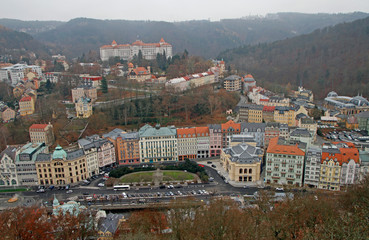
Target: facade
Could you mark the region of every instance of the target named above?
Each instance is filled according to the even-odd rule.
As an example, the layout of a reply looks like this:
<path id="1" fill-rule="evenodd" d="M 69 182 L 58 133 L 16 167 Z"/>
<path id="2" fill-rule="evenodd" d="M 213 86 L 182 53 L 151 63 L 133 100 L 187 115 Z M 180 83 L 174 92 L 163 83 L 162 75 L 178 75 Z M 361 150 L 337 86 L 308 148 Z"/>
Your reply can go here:
<path id="1" fill-rule="evenodd" d="M 230 144 L 231 136 L 235 134 L 240 134 L 241 130 L 241 125 L 240 123 L 236 123 L 232 120 L 229 120 L 229 121 L 223 124 L 221 124 L 222 138 L 222 148 L 226 148 L 230 146 Z"/>
<path id="2" fill-rule="evenodd" d="M 186 159 L 193 159 L 197 158 L 197 145 L 196 128 L 179 128 L 177 129 L 178 149 L 178 155 L 179 161 L 182 161 Z"/>
<path id="3" fill-rule="evenodd" d="M 207 158 L 210 156 L 209 151 L 210 145 L 209 132 L 209 128 L 207 127 L 195 127 L 196 135 L 197 154 L 197 158 Z"/>
<path id="4" fill-rule="evenodd" d="M 48 147 L 43 143 L 28 143 L 19 149 L 19 151 L 15 159 L 16 169 L 17 171 L 18 185 L 23 186 L 34 186 L 38 184 L 37 178 L 37 174 L 35 162 L 39 153 L 48 153 Z"/>
<path id="5" fill-rule="evenodd" d="M 92 176 L 99 174 L 99 169 L 98 152 L 97 147 L 94 145 L 93 145 L 85 148 L 83 148 L 84 154 L 86 159 L 87 169 L 87 176 L 90 178 Z"/>
<path id="6" fill-rule="evenodd" d="M 279 123 L 271 122 L 267 122 L 265 128 L 265 146 L 268 146 L 271 139 L 275 138 L 280 136 L 280 125 Z"/>
<path id="7" fill-rule="evenodd" d="M 26 77 L 28 73 L 32 73 L 36 76 L 41 77 L 42 75 L 42 71 L 40 66 L 34 65 L 20 64 L 16 64 L 11 66 L 3 68 L 0 69 L 0 81 L 2 81 L 6 82 L 12 86 L 14 87 L 15 86 L 22 80 Z"/>
<path id="8" fill-rule="evenodd" d="M 334 190 L 340 190 L 340 180 L 342 160 L 342 156 L 340 151 L 339 150 L 335 145 L 331 144 L 324 144 L 322 150 L 321 169 L 320 174 L 320 178 L 318 187 L 319 189 Z"/>
<path id="9" fill-rule="evenodd" d="M 251 104 L 241 103 L 237 105 L 239 110 L 239 121 L 246 122 L 248 122 L 249 116 L 249 105 Z"/>
<path id="10" fill-rule="evenodd" d="M 252 75 L 250 74 L 248 74 L 244 76 L 243 86 L 244 92 L 249 92 L 252 88 L 256 86 L 256 82 Z"/>
<path id="11" fill-rule="evenodd" d="M 89 118 L 92 114 L 93 113 L 91 100 L 90 99 L 85 97 L 80 97 L 75 104 L 75 106 L 76 114 L 77 118 Z"/>
<path id="12" fill-rule="evenodd" d="M 209 145 L 210 157 L 220 156 L 221 152 L 222 141 L 222 137 L 221 124 L 210 124 L 209 126 L 208 124 L 209 130 Z"/>
<path id="13" fill-rule="evenodd" d="M 270 140 L 266 156 L 266 174 L 265 179 L 266 183 L 270 184 L 287 185 L 302 186 L 303 182 L 304 164 L 305 152 L 302 150 L 306 148 L 303 143 L 297 144 L 288 142 L 281 138 L 276 137 Z"/>
<path id="14" fill-rule="evenodd" d="M 15 119 L 15 115 L 16 115 L 15 111 L 10 108 L 4 104 L 0 103 L 0 118 L 3 122 L 7 122 L 11 121 Z"/>
<path id="15" fill-rule="evenodd" d="M 289 126 L 294 126 L 296 125 L 295 118 L 295 111 L 293 108 L 289 107 L 285 107 L 277 106 L 276 108 L 275 106 L 274 117 L 274 121 L 280 123 L 286 124 Z"/>
<path id="16" fill-rule="evenodd" d="M 132 59 L 135 55 L 138 56 L 140 51 L 143 58 L 149 60 L 156 59 L 157 54 L 165 54 L 166 58 L 172 57 L 172 45 L 165 42 L 163 38 L 157 43 L 145 43 L 139 40 L 136 41 L 131 44 L 118 44 L 114 40 L 111 45 L 105 45 L 100 48 L 100 57 L 102 61 L 107 61 L 111 58 L 118 57 L 124 60 L 128 60 Z"/>
<path id="17" fill-rule="evenodd" d="M 120 165 L 140 164 L 139 137 L 139 136 L 138 132 L 129 132 L 131 133 L 126 133 L 122 134 L 116 138 L 116 151 L 118 163 Z"/>
<path id="18" fill-rule="evenodd" d="M 17 175 L 17 173 L 15 161 L 16 156 L 19 150 L 19 146 L 7 146 L 7 147 L 0 155 L 0 186 L 17 186 L 19 185 Z"/>
<path id="19" fill-rule="evenodd" d="M 317 188 L 319 184 L 320 174 L 320 169 L 322 154 L 322 150 L 319 148 L 311 147 L 307 149 L 306 156 L 305 166 L 304 177 L 304 184 L 308 186 Z"/>
<path id="20" fill-rule="evenodd" d="M 98 88 L 100 88 L 102 79 L 102 76 L 91 76 L 87 74 L 84 74 L 80 75 L 80 76 L 82 83 L 82 85 L 89 87 Z"/>
<path id="21" fill-rule="evenodd" d="M 249 105 L 248 118 L 248 122 L 253 123 L 262 123 L 263 119 L 263 106 L 261 105 Z"/>
<path id="22" fill-rule="evenodd" d="M 224 79 L 224 88 L 228 91 L 240 91 L 242 86 L 241 84 L 242 78 L 240 76 L 234 75 L 232 75 Z"/>
<path id="23" fill-rule="evenodd" d="M 243 182 L 255 182 L 260 180 L 260 176 L 262 157 L 262 153 L 261 149 L 244 143 L 238 145 L 224 149 L 222 151 L 220 158 L 222 166 L 229 175 L 230 181 Z"/>
<path id="24" fill-rule="evenodd" d="M 88 178 L 87 169 L 87 165 L 85 156 L 83 150 L 81 149 L 67 153 L 63 148 L 58 145 L 52 154 L 46 154 L 42 153 L 38 154 L 36 161 L 36 167 L 38 178 L 38 185 L 63 185 L 76 183 L 83 180 Z"/>
<path id="25" fill-rule="evenodd" d="M 360 178 L 360 163 L 359 152 L 355 145 L 347 142 L 348 143 L 338 143 L 339 148 L 342 155 L 342 162 L 340 180 L 340 185 L 343 186 L 351 185 L 355 183 L 358 183 Z"/>
<path id="26" fill-rule="evenodd" d="M 94 135 L 78 140 L 78 144 L 80 148 L 81 148 L 85 151 L 88 149 L 92 148 L 96 148 L 97 150 L 98 167 L 100 168 L 113 166 L 117 163 L 116 162 L 115 148 L 113 143 L 106 139 L 102 139 L 97 135 Z"/>
<path id="27" fill-rule="evenodd" d="M 313 141 L 317 140 L 316 139 L 318 125 L 313 119 L 309 118 L 301 118 L 299 121 L 298 125 L 300 128 L 304 128 L 309 130 L 313 137 Z"/>
<path id="28" fill-rule="evenodd" d="M 324 101 L 324 105 L 326 108 L 339 110 L 341 114 L 348 115 L 352 115 L 365 111 L 369 111 L 369 101 L 363 97 L 359 95 L 354 97 L 344 96 L 339 96 L 336 92 L 332 91 L 330 91 Z"/>
<path id="29" fill-rule="evenodd" d="M 44 143 L 48 146 L 54 145 L 53 144 L 55 140 L 53 131 L 53 127 L 50 122 L 49 124 L 33 124 L 29 129 L 30 139 L 32 143 Z"/>
<path id="30" fill-rule="evenodd" d="M 169 161 L 178 161 L 178 148 L 176 134 L 176 129 L 174 126 L 166 127 L 160 127 L 159 123 L 155 128 L 147 124 L 139 129 L 140 145 L 140 159 L 142 163 L 168 162 Z"/>
<path id="31" fill-rule="evenodd" d="M 23 116 L 30 115 L 34 113 L 35 111 L 35 103 L 33 98 L 29 96 L 27 96 L 20 99 L 19 104 L 20 115 Z"/>
<path id="32" fill-rule="evenodd" d="M 262 110 L 262 118 L 263 122 L 273 122 L 274 120 L 274 116 L 275 106 L 264 106 Z"/>
<path id="33" fill-rule="evenodd" d="M 257 147 L 264 147 L 265 143 L 265 134 L 266 124 L 264 123 L 246 123 L 242 122 L 241 125 L 241 135 L 242 133 L 247 134 L 253 136 Z"/>
<path id="34" fill-rule="evenodd" d="M 369 151 L 365 151 L 359 150 L 360 164 L 360 175 L 359 180 L 361 181 L 366 177 L 368 176 L 369 172 Z"/>
<path id="35" fill-rule="evenodd" d="M 90 99 L 93 104 L 97 99 L 97 88 L 84 85 L 80 86 L 71 90 L 72 94 L 72 100 L 74 104 L 79 99 L 83 97 L 88 98 Z"/>

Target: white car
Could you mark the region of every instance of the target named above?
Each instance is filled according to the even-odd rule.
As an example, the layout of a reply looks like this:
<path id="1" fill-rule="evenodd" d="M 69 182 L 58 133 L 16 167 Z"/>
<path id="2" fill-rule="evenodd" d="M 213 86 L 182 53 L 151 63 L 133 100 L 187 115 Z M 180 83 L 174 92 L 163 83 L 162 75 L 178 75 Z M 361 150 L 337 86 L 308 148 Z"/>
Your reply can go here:
<path id="1" fill-rule="evenodd" d="M 100 183 L 99 182 L 98 187 L 104 187 L 106 185 L 104 183 Z"/>
<path id="2" fill-rule="evenodd" d="M 277 191 L 283 191 L 285 190 L 281 187 L 277 187 L 276 190 Z"/>
<path id="3" fill-rule="evenodd" d="M 73 191 L 71 190 L 66 191 L 67 194 L 73 193 Z"/>

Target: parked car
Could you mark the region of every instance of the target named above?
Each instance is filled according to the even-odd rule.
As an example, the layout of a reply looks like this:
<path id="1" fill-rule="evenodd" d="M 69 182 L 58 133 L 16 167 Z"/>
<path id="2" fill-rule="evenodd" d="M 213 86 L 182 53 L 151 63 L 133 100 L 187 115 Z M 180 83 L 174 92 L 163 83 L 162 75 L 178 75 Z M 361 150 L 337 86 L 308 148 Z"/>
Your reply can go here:
<path id="1" fill-rule="evenodd" d="M 212 164 L 212 162 L 210 161 L 206 162 L 209 164 Z"/>
<path id="2" fill-rule="evenodd" d="M 73 193 L 73 190 L 69 190 L 65 192 L 68 194 Z"/>
<path id="3" fill-rule="evenodd" d="M 41 188 L 36 191 L 38 193 L 44 193 L 45 191 L 45 189 Z"/>
<path id="4" fill-rule="evenodd" d="M 211 167 L 216 168 L 216 165 L 212 164 Z"/>
<path id="5" fill-rule="evenodd" d="M 106 185 L 104 183 L 100 183 L 99 182 L 98 187 L 104 187 Z"/>
<path id="6" fill-rule="evenodd" d="M 49 185 L 49 189 L 52 190 L 55 188 L 52 184 L 50 187 Z"/>
<path id="7" fill-rule="evenodd" d="M 284 191 L 283 187 L 278 187 L 277 186 L 276 191 Z"/>

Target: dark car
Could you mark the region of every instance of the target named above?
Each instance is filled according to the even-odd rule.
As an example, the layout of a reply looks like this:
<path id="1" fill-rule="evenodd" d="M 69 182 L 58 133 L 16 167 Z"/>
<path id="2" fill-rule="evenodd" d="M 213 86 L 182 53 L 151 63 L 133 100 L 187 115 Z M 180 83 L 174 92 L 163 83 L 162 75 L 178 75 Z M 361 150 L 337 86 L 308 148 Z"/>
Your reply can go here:
<path id="1" fill-rule="evenodd" d="M 212 164 L 212 162 L 210 161 L 206 162 L 209 164 Z"/>
<path id="2" fill-rule="evenodd" d="M 217 167 L 213 164 L 212 163 L 211 167 L 215 168 Z"/>
<path id="3" fill-rule="evenodd" d="M 84 192 L 83 195 L 89 195 L 89 193 L 88 192 Z"/>

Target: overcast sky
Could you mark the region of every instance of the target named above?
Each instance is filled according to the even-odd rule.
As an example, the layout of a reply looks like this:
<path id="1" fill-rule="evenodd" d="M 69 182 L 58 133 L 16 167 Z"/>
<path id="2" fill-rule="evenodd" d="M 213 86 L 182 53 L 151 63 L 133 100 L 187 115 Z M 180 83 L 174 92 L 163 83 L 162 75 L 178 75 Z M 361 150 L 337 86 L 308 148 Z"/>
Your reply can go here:
<path id="1" fill-rule="evenodd" d="M 194 20 L 204 19 L 214 21 L 227 18 L 238 18 L 251 15 L 264 15 L 268 13 L 285 12 L 324 13 L 345 13 L 357 11 L 369 12 L 369 0 L 135 0 L 71 0 L 0 0 L 0 18 L 9 18 L 25 20 L 56 20 L 67 21 L 74 18 L 83 17 L 101 19 L 151 20 L 173 21 Z"/>

